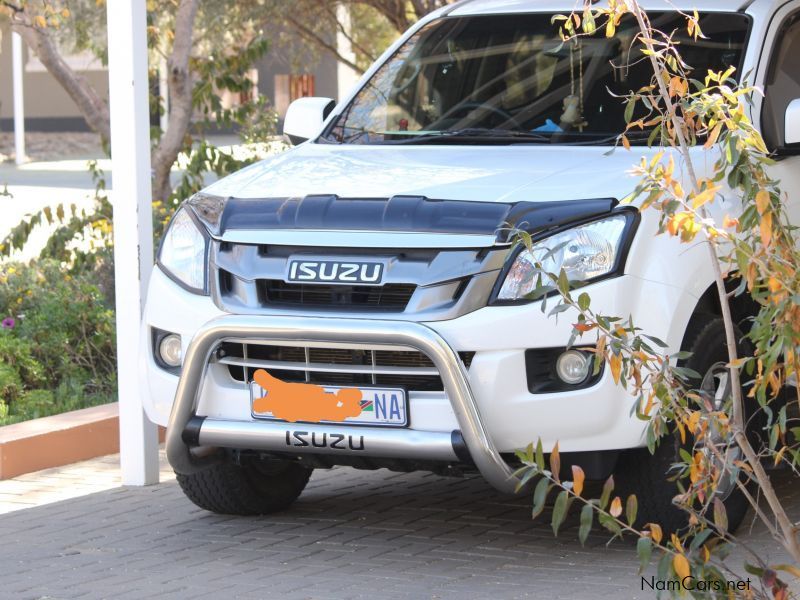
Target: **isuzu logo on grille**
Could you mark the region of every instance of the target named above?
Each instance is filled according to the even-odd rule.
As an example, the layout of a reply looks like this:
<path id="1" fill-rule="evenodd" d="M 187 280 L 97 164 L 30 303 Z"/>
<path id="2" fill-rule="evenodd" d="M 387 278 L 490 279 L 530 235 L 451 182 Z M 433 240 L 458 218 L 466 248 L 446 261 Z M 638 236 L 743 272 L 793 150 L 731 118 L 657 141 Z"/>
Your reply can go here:
<path id="1" fill-rule="evenodd" d="M 380 285 L 383 274 L 384 264 L 379 262 L 353 261 L 298 260 L 291 260 L 288 267 L 287 280 L 291 282 L 313 283 Z"/>

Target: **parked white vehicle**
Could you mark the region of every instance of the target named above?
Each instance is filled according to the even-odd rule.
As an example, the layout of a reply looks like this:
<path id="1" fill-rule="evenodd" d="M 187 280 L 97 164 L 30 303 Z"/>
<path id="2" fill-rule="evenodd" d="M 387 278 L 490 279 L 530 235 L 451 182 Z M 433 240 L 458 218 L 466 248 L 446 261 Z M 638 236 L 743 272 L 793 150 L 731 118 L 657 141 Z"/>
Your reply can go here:
<path id="1" fill-rule="evenodd" d="M 470 0 L 443 8 L 420 21 L 383 55 L 344 101 L 306 97 L 291 105 L 284 128 L 297 147 L 218 181 L 185 203 L 174 217 L 160 249 L 145 309 L 141 371 L 149 386 L 148 418 L 168 427 L 167 454 L 185 494 L 199 506 L 222 513 L 261 514 L 285 508 L 302 492 L 312 469 L 339 465 L 458 474 L 477 470 L 496 489 L 513 492 L 514 451 L 540 438 L 547 449 L 558 441 L 564 465 L 579 463 L 592 479 L 616 473 L 617 486 L 640 495 L 640 519 L 670 520 L 672 485 L 663 481 L 677 448 L 664 442 L 653 457 L 644 447 L 645 423 L 632 414 L 633 398 L 604 370 L 593 376 L 588 352 L 567 347 L 573 321 L 567 312 L 553 319 L 532 299 L 531 254 L 513 242 L 511 228 L 533 233 L 537 248 L 559 248 L 547 265 L 583 283 L 599 313 L 629 317 L 672 351 L 693 350 L 689 366 L 706 375 L 701 386 L 721 399 L 726 383 L 721 323 L 706 249 L 657 235 L 657 216 L 618 204 L 636 184 L 626 173 L 641 156 L 652 156 L 644 135 L 630 151 L 612 149 L 625 123 L 620 95 L 647 84 L 651 76 L 645 61 L 621 69 L 635 26 L 623 20 L 614 39 L 585 38 L 578 44 L 561 44 L 551 17 L 572 10 L 572 1 Z M 751 0 L 737 4 L 700 0 L 681 7 L 698 10 L 706 39 L 682 41 L 682 56 L 701 76 L 733 66 L 767 93 L 756 100 L 751 114 L 778 159 L 775 170 L 799 224 L 800 163 L 800 0 Z M 685 30 L 673 3 L 644 1 L 657 28 Z M 735 489 L 723 493 L 732 527 L 746 507 Z M 710 208 L 719 217 L 736 211 L 736 197 L 723 193 Z M 696 164 L 711 166 L 715 152 L 693 148 Z M 733 309 L 744 330 L 750 306 L 737 300 Z"/>

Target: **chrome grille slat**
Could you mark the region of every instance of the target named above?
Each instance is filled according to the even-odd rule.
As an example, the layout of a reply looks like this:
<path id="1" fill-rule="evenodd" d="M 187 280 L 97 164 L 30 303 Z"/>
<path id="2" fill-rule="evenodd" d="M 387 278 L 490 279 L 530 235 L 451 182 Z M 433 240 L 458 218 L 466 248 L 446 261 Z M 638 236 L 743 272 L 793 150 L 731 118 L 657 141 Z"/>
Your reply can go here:
<path id="1" fill-rule="evenodd" d="M 252 359 L 243 359 L 228 357 L 217 359 L 220 364 L 244 367 L 251 369 L 259 368 L 292 371 L 300 371 L 334 373 L 348 373 L 374 375 L 398 375 L 421 376 L 435 376 L 439 374 L 436 368 L 418 367 L 402 367 L 359 365 L 312 363 L 306 363 Z"/>
<path id="2" fill-rule="evenodd" d="M 261 367 L 287 382 L 304 382 L 325 385 L 337 385 L 402 387 L 410 391 L 443 391 L 440 374 L 429 357 L 419 351 L 404 347 L 349 344 L 345 347 L 310 343 L 306 346 L 299 340 L 280 345 L 261 343 L 257 340 L 228 339 L 223 342 L 214 355 L 214 362 L 227 367 L 231 377 L 244 385 L 251 380 L 253 372 Z M 468 360 L 462 353 L 462 361 L 467 364 Z"/>

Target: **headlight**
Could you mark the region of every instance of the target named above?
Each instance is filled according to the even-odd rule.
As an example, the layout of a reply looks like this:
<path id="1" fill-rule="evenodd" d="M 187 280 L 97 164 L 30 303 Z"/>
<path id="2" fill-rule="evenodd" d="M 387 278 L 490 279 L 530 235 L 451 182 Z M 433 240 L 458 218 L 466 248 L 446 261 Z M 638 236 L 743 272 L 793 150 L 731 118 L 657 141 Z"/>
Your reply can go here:
<path id="1" fill-rule="evenodd" d="M 623 244 L 628 219 L 624 214 L 581 225 L 561 232 L 534 243 L 530 250 L 524 249 L 517 254 L 497 296 L 498 300 L 516 300 L 525 298 L 536 289 L 541 271 L 536 268 L 536 262 L 540 263 L 544 272 L 558 275 L 563 268 L 569 281 L 586 281 L 611 273 L 616 269 Z M 546 280 L 540 283 L 546 284 L 551 283 Z"/>
<path id="2" fill-rule="evenodd" d="M 208 239 L 191 215 L 188 209 L 181 208 L 174 216 L 163 239 L 159 254 L 159 264 L 171 278 L 182 285 L 190 291 L 202 294 L 206 293 L 206 277 L 207 267 L 206 262 Z"/>

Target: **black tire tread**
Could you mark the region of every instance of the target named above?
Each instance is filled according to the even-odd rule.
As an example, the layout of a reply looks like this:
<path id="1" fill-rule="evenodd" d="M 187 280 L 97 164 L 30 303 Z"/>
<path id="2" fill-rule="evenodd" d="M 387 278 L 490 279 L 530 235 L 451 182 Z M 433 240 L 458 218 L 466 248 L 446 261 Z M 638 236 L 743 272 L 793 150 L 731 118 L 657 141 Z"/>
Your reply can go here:
<path id="1" fill-rule="evenodd" d="M 618 494 L 636 493 L 638 504 L 636 526 L 640 527 L 649 522 L 658 523 L 666 534 L 687 527 L 687 513 L 672 505 L 671 500 L 678 492 L 674 481 L 670 480 L 667 472 L 676 459 L 679 447 L 676 439 L 663 439 L 652 456 L 647 448 L 628 450 L 621 455 L 615 473 L 615 486 Z M 724 347 L 726 340 L 722 319 L 711 314 L 704 318 L 692 319 L 695 326 L 688 334 L 683 347 L 693 353 L 684 365 L 702 373 L 702 368 L 696 363 L 704 353 L 713 348 Z M 743 520 L 750 504 L 738 488 L 725 501 L 729 531 L 734 532 Z M 741 332 L 737 329 L 737 335 L 741 339 Z"/>
<path id="2" fill-rule="evenodd" d="M 176 478 L 183 492 L 192 502 L 201 508 L 218 514 L 241 515 L 261 515 L 273 513 L 287 508 L 297 499 L 309 480 L 312 470 L 295 463 L 288 462 L 274 473 L 266 474 L 258 469 L 253 463 L 235 464 L 231 462 L 220 463 L 197 473 L 188 475 L 176 474 Z"/>

